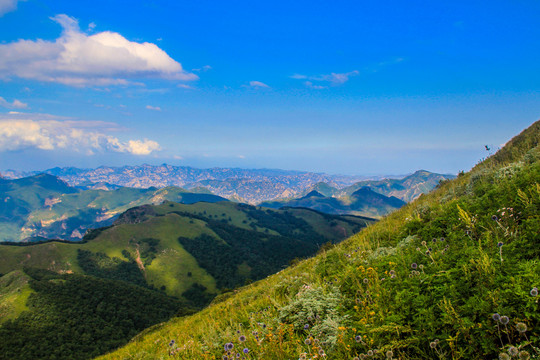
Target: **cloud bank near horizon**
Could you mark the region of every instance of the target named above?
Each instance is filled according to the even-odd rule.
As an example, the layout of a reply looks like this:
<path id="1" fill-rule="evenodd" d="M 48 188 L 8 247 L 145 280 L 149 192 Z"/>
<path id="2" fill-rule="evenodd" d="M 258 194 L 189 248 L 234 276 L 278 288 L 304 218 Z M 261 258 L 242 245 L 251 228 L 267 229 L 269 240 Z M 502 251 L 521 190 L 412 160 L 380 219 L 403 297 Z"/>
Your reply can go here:
<path id="1" fill-rule="evenodd" d="M 57 150 L 73 151 L 90 155 L 109 152 L 124 153 L 135 155 L 149 155 L 161 149 L 160 145 L 155 141 L 146 139 L 134 139 L 123 141 L 105 132 L 118 128 L 115 124 L 100 122 L 65 120 L 46 115 L 41 115 L 24 116 L 25 114 L 11 113 L 0 119 L 0 152 L 18 151 L 31 148 L 48 151 Z"/>

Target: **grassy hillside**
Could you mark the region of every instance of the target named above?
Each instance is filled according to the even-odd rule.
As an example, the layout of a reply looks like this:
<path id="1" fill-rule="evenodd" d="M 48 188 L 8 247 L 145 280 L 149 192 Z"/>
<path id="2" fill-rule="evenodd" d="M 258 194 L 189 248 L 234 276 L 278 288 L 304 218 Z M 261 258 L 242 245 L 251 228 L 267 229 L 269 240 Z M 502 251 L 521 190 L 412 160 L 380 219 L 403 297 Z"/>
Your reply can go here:
<path id="1" fill-rule="evenodd" d="M 536 122 L 496 154 L 455 180 L 445 182 L 429 195 L 422 197 L 331 249 L 254 284 L 247 286 L 231 297 L 215 299 L 212 305 L 195 315 L 174 319 L 137 337 L 125 347 L 100 359 L 148 359 L 165 358 L 192 359 L 228 359 L 240 357 L 247 359 L 356 359 L 360 358 L 399 359 L 480 359 L 539 358 L 540 330 L 540 308 L 537 288 L 540 283 L 540 123 Z"/>

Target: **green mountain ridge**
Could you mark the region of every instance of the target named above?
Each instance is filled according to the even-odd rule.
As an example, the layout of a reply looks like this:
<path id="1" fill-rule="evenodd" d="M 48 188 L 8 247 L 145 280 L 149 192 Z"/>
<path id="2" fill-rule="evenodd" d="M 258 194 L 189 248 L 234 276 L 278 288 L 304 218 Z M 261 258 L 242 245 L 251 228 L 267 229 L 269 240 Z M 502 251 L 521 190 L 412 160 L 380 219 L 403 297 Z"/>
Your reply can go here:
<path id="1" fill-rule="evenodd" d="M 96 185 L 102 189 L 91 189 L 81 190 L 70 186 L 55 176 L 46 174 L 39 174 L 31 177 L 12 180 L 0 179 L 0 241 L 10 241 L 14 242 L 43 240 L 51 238 L 58 238 L 75 241 L 80 240 L 88 229 L 110 225 L 119 214 L 132 207 L 144 204 L 157 204 L 167 200 L 188 203 L 203 201 L 209 202 L 226 201 L 226 199 L 212 194 L 190 192 L 181 188 L 173 187 L 140 189 L 108 186 L 104 184 Z"/>
<path id="2" fill-rule="evenodd" d="M 538 297 L 540 268 L 540 120 L 510 141 L 498 152 L 456 179 L 442 183 L 435 191 L 414 201 L 331 249 L 258 282 L 245 287 L 233 296 L 221 299 L 197 314 L 172 320 L 137 337 L 126 346 L 99 359 L 151 359 L 166 357 L 181 359 L 243 358 L 250 359 L 358 359 L 362 358 L 389 359 L 535 359 L 540 355 L 540 307 Z"/>

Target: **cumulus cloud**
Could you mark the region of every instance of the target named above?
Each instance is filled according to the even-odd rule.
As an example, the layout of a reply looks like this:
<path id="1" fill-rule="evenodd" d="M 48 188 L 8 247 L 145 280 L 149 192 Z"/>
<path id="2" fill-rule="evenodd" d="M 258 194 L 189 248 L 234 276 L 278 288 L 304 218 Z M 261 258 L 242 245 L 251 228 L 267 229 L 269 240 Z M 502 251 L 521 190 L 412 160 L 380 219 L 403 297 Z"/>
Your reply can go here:
<path id="1" fill-rule="evenodd" d="M 324 88 L 326 86 L 313 85 L 313 81 L 330 83 L 328 84 L 335 86 L 343 84 L 348 81 L 351 77 L 359 75 L 361 73 L 357 70 L 353 70 L 353 71 L 345 73 L 334 73 L 312 76 L 297 74 L 290 76 L 290 78 L 301 80 L 310 80 L 303 83 L 308 87 L 318 89 Z"/>
<path id="2" fill-rule="evenodd" d="M 23 109 L 28 107 L 28 104 L 22 102 L 16 99 L 12 102 L 11 103 L 7 101 L 2 97 L 0 97 L 0 106 L 10 109 Z"/>
<path id="3" fill-rule="evenodd" d="M 129 79 L 142 78 L 161 78 L 171 80 L 184 81 L 197 80 L 198 76 L 183 69 L 180 63 L 171 58 L 167 53 L 154 44 L 146 42 L 142 43 L 133 42 L 128 40 L 118 33 L 107 31 L 97 33 L 93 35 L 88 35 L 80 31 L 77 19 L 61 14 L 51 18 L 63 27 L 62 35 L 54 41 L 39 40 L 19 40 L 15 42 L 0 45 L 0 77 L 4 78 L 17 77 L 48 82 L 55 82 L 73 86 L 94 86 L 124 85 L 132 83 Z"/>
<path id="4" fill-rule="evenodd" d="M 262 82 L 258 81 L 250 81 L 249 84 L 250 87 L 255 88 L 268 88 L 270 87 L 266 84 Z"/>
<path id="5" fill-rule="evenodd" d="M 0 17 L 1 17 L 6 13 L 10 12 L 16 9 L 17 7 L 17 2 L 18 4 L 19 0 L 0 0 Z"/>
<path id="6" fill-rule="evenodd" d="M 157 142 L 148 139 L 123 141 L 105 132 L 119 128 L 112 123 L 65 120 L 48 115 L 11 113 L 0 118 L 0 152 L 7 151 L 14 151 L 32 148 L 43 150 L 63 150 L 84 152 L 90 155 L 99 152 L 110 152 L 127 153 L 135 155 L 148 155 L 161 149 Z"/>
<path id="7" fill-rule="evenodd" d="M 147 104 L 146 109 L 156 111 L 161 111 L 161 108 L 159 107 L 148 105 Z"/>

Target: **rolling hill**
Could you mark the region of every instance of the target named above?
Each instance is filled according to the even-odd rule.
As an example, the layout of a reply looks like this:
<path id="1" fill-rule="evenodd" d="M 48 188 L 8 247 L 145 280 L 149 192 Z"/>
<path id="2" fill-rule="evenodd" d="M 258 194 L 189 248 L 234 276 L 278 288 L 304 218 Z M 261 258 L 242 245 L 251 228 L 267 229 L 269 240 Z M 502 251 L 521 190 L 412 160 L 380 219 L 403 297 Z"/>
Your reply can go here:
<path id="1" fill-rule="evenodd" d="M 329 215 L 306 209 L 276 210 L 229 202 L 183 204 L 167 201 L 159 205 L 144 205 L 130 209 L 120 215 L 111 226 L 89 231 L 81 242 L 50 241 L 30 244 L 14 243 L 0 245 L 0 302 L 0 358 L 19 359 L 87 359 L 122 345 L 139 331 L 174 315 L 187 314 L 205 305 L 217 295 L 222 298 L 232 295 L 231 290 L 281 270 L 289 264 L 310 256 L 331 243 L 337 243 L 375 221 L 367 218 Z"/>
<path id="2" fill-rule="evenodd" d="M 213 304 L 197 314 L 173 319 L 138 336 L 125 347 L 99 359 L 153 359 L 167 356 L 180 359 L 243 358 L 250 359 L 357 359 L 361 358 L 412 359 L 483 359 L 538 358 L 540 339 L 540 307 L 538 295 L 540 270 L 540 120 L 508 142 L 501 150 L 456 179 L 446 182 L 427 196 L 423 196 L 345 241 L 313 258 L 301 262 L 263 280 L 245 287 L 232 296 L 215 300 Z"/>
<path id="3" fill-rule="evenodd" d="M 71 186 L 54 176 L 46 174 L 39 174 L 31 177 L 12 180 L 0 179 L 0 237 L 0 241 L 34 241 L 55 238 L 78 241 L 83 237 L 87 229 L 110 225 L 120 213 L 132 207 L 144 204 L 157 204 L 167 200 L 188 203 L 203 201 L 209 202 L 226 201 L 221 197 L 206 193 L 195 193 L 175 187 L 139 189 L 122 187 L 111 190 L 95 189 L 82 190 Z M 106 185 L 102 184 L 101 189 Z"/>

